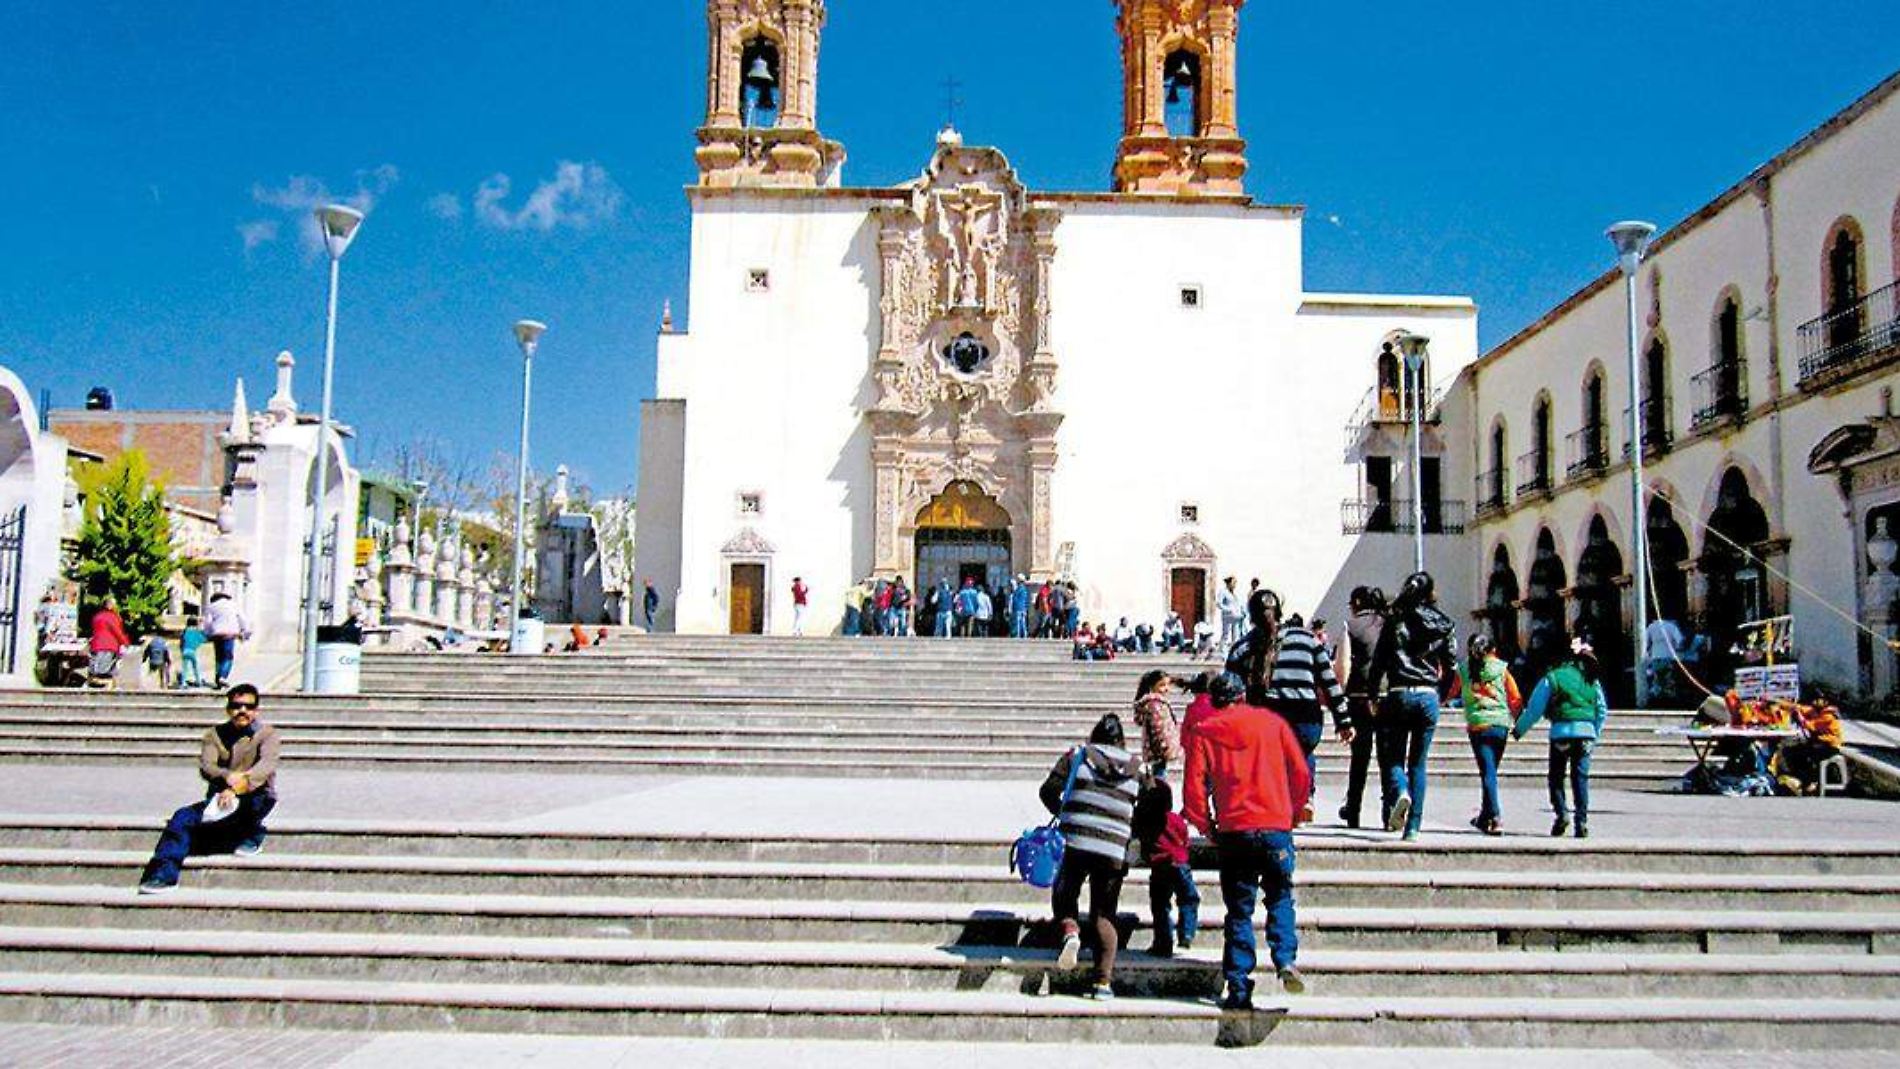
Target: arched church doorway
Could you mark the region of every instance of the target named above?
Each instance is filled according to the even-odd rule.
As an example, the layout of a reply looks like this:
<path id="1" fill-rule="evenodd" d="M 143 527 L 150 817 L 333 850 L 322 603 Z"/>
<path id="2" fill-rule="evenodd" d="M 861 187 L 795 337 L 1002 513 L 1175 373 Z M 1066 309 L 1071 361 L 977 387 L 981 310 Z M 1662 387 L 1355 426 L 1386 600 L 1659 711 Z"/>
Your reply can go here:
<path id="1" fill-rule="evenodd" d="M 994 592 L 1006 586 L 1013 565 L 1009 515 L 999 503 L 973 482 L 954 481 L 921 510 L 916 519 L 915 552 L 915 577 L 918 590 L 927 590 L 942 582 L 959 589 L 966 579 L 987 586 Z"/>
<path id="2" fill-rule="evenodd" d="M 1689 557 L 1689 543 L 1681 527 L 1673 515 L 1673 507 L 1668 501 L 1658 498 L 1651 502 L 1648 513 L 1648 542 L 1651 566 L 1650 582 L 1655 604 L 1649 607 L 1649 616 L 1654 617 L 1659 611 L 1662 618 L 1682 624 L 1688 616 L 1687 578 L 1683 568 Z"/>
<path id="3" fill-rule="evenodd" d="M 735 562 L 730 564 L 729 607 L 729 633 L 739 635 L 757 635 L 765 632 L 766 569 L 764 563 L 750 562 Z"/>

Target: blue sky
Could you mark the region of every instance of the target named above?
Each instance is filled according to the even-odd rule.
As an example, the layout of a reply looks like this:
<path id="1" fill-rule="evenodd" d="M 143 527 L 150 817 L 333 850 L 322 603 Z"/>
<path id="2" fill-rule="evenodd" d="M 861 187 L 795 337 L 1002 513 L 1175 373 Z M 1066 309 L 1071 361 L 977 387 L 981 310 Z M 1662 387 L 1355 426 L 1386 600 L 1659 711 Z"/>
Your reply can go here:
<path id="1" fill-rule="evenodd" d="M 699 0 L 251 4 L 9 0 L 0 10 L 10 56 L 0 68 L 0 152 L 9 235 L 0 265 L 0 360 L 65 406 L 104 383 L 129 407 L 223 407 L 239 373 L 257 402 L 268 393 L 269 359 L 284 347 L 300 356 L 300 397 L 314 409 L 323 329 L 324 267 L 302 244 L 302 205 L 324 193 L 371 199 L 370 218 L 344 265 L 337 410 L 374 446 L 428 434 L 481 461 L 513 446 L 520 371 L 507 326 L 524 315 L 551 323 L 537 366 L 536 465 L 564 462 L 603 492 L 634 483 L 638 400 L 652 389 L 655 324 L 667 296 L 683 319 L 692 132 L 703 111 L 704 14 Z M 1258 199 L 1308 204 L 1308 288 L 1470 294 L 1480 302 L 1485 345 L 1505 338 L 1608 265 L 1602 226 L 1626 215 L 1675 222 L 1900 66 L 1900 4 L 1810 3 L 1272 3 L 1254 0 L 1242 14 L 1240 109 Z M 1105 189 L 1119 122 L 1119 59 L 1107 0 L 964 0 L 960 4 L 834 0 L 823 52 L 820 124 L 849 150 L 848 183 L 893 185 L 921 169 L 943 116 L 944 79 L 956 75 L 966 139 L 1001 146 L 1032 187 Z"/>

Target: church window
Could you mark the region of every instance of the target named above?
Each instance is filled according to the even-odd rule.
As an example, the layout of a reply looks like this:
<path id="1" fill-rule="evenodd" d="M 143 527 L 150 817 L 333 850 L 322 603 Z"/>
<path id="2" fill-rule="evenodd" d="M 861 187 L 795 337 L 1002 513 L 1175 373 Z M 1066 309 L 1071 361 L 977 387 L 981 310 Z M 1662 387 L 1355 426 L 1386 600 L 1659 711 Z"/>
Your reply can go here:
<path id="1" fill-rule="evenodd" d="M 1199 309 L 1202 305 L 1203 291 L 1200 285 L 1182 285 L 1180 289 L 1180 305 L 1185 309 Z"/>
<path id="2" fill-rule="evenodd" d="M 1185 525 L 1197 525 L 1200 520 L 1200 510 L 1197 503 L 1182 503 L 1179 508 L 1179 522 Z"/>
<path id="3" fill-rule="evenodd" d="M 771 285 L 771 279 L 770 270 L 763 268 L 752 268 L 747 272 L 746 292 L 761 293 L 769 292 Z"/>
<path id="4" fill-rule="evenodd" d="M 754 128 L 769 128 L 777 125 L 779 114 L 779 51 L 769 38 L 759 37 L 747 44 L 742 55 L 741 69 L 745 127 Z"/>
<path id="5" fill-rule="evenodd" d="M 1865 310 L 1860 303 L 1863 286 L 1859 230 L 1852 219 L 1838 223 L 1827 244 L 1823 277 L 1828 349 L 1851 349 L 1862 335 Z"/>
<path id="6" fill-rule="evenodd" d="M 743 517 L 756 517 L 762 515 L 762 494 L 755 491 L 750 492 L 741 492 L 738 496 L 738 514 Z"/>
<path id="7" fill-rule="evenodd" d="M 988 361 L 990 354 L 989 348 L 971 332 L 965 331 L 950 342 L 943 351 L 944 359 L 958 372 L 965 375 L 973 375 Z"/>
<path id="8" fill-rule="evenodd" d="M 1189 49 L 1179 49 L 1170 54 L 1164 62 L 1163 78 L 1165 87 L 1164 120 L 1169 137 L 1200 137 L 1203 123 L 1202 102 L 1201 60 L 1199 55 Z"/>

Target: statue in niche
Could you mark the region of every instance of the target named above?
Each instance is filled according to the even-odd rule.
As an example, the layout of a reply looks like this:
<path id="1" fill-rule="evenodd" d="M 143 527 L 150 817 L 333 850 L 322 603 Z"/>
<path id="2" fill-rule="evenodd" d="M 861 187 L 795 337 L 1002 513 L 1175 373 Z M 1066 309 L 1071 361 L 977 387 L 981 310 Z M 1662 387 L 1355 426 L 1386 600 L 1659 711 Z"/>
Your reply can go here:
<path id="1" fill-rule="evenodd" d="M 990 350 L 969 331 L 964 331 L 951 341 L 944 351 L 945 360 L 959 373 L 965 375 L 972 375 L 989 359 Z"/>

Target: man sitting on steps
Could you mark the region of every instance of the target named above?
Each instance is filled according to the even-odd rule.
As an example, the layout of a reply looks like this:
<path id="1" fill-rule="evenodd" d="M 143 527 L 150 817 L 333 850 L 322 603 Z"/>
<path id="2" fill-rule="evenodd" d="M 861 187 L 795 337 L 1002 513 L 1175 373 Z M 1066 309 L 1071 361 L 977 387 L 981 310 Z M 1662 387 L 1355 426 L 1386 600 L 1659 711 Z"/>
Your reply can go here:
<path id="1" fill-rule="evenodd" d="M 247 858 L 261 851 L 266 832 L 262 822 L 275 806 L 274 777 L 279 758 L 279 739 L 273 727 L 258 720 L 260 692 L 251 684 L 238 684 L 227 693 L 227 721 L 205 733 L 198 768 L 207 785 L 207 799 L 176 810 L 162 834 L 138 885 L 141 894 L 165 893 L 177 887 L 181 865 L 187 857 L 231 853 Z M 230 811 L 221 819 L 207 817 L 207 809 Z"/>

